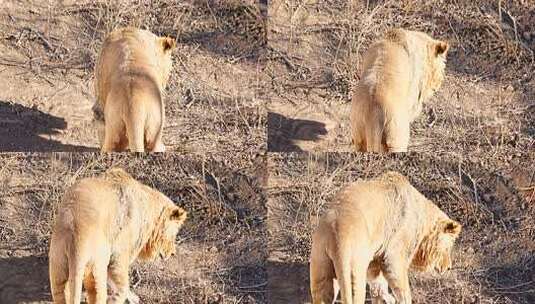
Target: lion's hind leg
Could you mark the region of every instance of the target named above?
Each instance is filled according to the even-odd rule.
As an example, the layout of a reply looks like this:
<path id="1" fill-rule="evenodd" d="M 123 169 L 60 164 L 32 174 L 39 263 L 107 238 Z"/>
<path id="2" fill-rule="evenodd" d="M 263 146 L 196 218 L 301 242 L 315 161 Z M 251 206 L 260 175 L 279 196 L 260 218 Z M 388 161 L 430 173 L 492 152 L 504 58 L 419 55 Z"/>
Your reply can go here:
<path id="1" fill-rule="evenodd" d="M 122 120 L 118 118 L 111 118 L 106 120 L 104 130 L 104 138 L 103 143 L 101 147 L 101 152 L 117 152 L 124 151 L 128 143 L 125 132 L 125 126 Z"/>
<path id="2" fill-rule="evenodd" d="M 163 131 L 158 131 L 158 133 L 154 136 L 152 136 L 156 138 L 153 140 L 151 140 L 147 142 L 147 148 L 148 152 L 165 152 L 165 146 L 162 139 L 162 135 Z M 147 138 L 151 138 L 153 137 L 147 136 Z"/>
<path id="3" fill-rule="evenodd" d="M 104 111 L 104 138 L 101 147 L 101 152 L 116 152 L 125 151 L 128 144 L 128 140 L 126 130 L 126 125 L 123 119 L 122 111 L 117 102 L 117 101 L 121 100 L 121 96 L 116 92 L 110 92 L 107 98 L 108 101 Z"/>
<path id="4" fill-rule="evenodd" d="M 107 304 L 107 277 L 109 258 L 109 249 L 100 246 L 98 255 L 89 258 L 84 271 L 83 281 L 83 285 L 86 291 L 87 297 L 88 304 Z"/>
<path id="5" fill-rule="evenodd" d="M 366 120 L 365 136 L 366 140 L 364 144 L 366 144 L 366 151 L 369 152 L 383 153 L 385 151 L 383 143 L 383 138 L 388 130 L 385 129 L 385 114 L 383 109 L 379 107 L 372 107 L 369 111 Z"/>
<path id="6" fill-rule="evenodd" d="M 353 147 L 353 149 L 357 152 L 366 152 L 367 148 L 366 137 L 365 127 L 366 129 L 365 123 L 362 122 L 360 117 L 354 118 L 352 116 L 351 127 L 351 143 Z"/>
<path id="7" fill-rule="evenodd" d="M 366 270 L 368 266 L 370 260 L 366 257 L 362 257 L 357 255 L 357 257 L 353 259 L 353 261 L 351 264 L 351 276 L 352 302 L 356 304 L 365 303 L 366 293 Z"/>
<path id="8" fill-rule="evenodd" d="M 87 302 L 90 304 L 95 304 L 96 302 L 96 294 L 97 296 L 95 280 L 91 271 L 87 271 L 87 272 L 84 277 L 83 284 L 86 291 L 87 297 Z"/>
<path id="9" fill-rule="evenodd" d="M 128 140 L 128 145 L 130 152 L 145 152 L 145 133 L 144 129 L 143 120 L 140 115 L 135 114 L 131 114 L 126 124 L 126 132 Z"/>
<path id="10" fill-rule="evenodd" d="M 410 133 L 409 120 L 407 116 L 408 115 L 396 114 L 391 117 L 387 121 L 385 125 L 384 142 L 384 147 L 387 152 L 395 153 L 406 152 L 408 148 L 409 142 Z"/>
<path id="11" fill-rule="evenodd" d="M 313 242 L 310 267 L 310 282 L 313 304 L 333 304 L 338 292 L 338 287 L 335 281 L 335 271 L 334 266 L 330 258 L 328 257 L 322 243 L 318 244 Z"/>
<path id="12" fill-rule="evenodd" d="M 51 248 L 49 256 L 49 271 L 51 291 L 54 304 L 61 304 L 66 303 L 65 290 L 69 275 L 68 270 L 67 258 L 66 257 L 55 244 L 53 239 L 51 243 Z"/>
<path id="13" fill-rule="evenodd" d="M 352 136 L 352 144 L 356 152 L 366 152 L 367 150 L 367 144 L 365 135 L 363 134 L 362 130 L 354 130 Z"/>
<path id="14" fill-rule="evenodd" d="M 96 261 L 92 266 L 88 268 L 87 272 L 84 278 L 84 286 L 86 290 L 89 304 L 107 304 L 107 261 Z"/>
<path id="15" fill-rule="evenodd" d="M 153 107 L 146 110 L 153 119 L 147 122 L 145 130 L 146 149 L 150 152 L 165 152 L 165 146 L 162 139 L 163 135 L 164 124 L 165 116 L 164 112 L 158 108 Z"/>

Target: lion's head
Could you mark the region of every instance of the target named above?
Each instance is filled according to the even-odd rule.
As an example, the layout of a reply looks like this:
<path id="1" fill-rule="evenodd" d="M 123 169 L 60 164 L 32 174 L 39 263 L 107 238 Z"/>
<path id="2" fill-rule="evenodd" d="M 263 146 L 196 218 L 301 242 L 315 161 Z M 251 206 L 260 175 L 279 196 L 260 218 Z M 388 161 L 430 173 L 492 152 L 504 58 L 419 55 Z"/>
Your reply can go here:
<path id="1" fill-rule="evenodd" d="M 176 254 L 176 245 L 175 243 L 176 237 L 180 229 L 187 217 L 187 212 L 183 209 L 175 205 L 171 201 L 162 209 L 152 232 L 148 240 L 139 255 L 140 259 L 151 260 L 157 257 L 166 259 Z"/>
<path id="2" fill-rule="evenodd" d="M 451 254 L 454 243 L 461 231 L 462 226 L 457 222 L 448 218 L 438 220 L 430 231 L 423 239 L 419 245 L 412 261 L 411 266 L 417 270 L 424 271 L 435 270 L 440 273 L 443 273 L 451 268 L 452 264 Z"/>
<path id="3" fill-rule="evenodd" d="M 427 76 L 424 80 L 423 89 L 421 93 L 423 98 L 426 99 L 436 92 L 441 87 L 444 80 L 445 75 L 446 59 L 447 53 L 449 49 L 449 44 L 444 41 L 437 40 L 430 38 L 427 44 Z"/>
<path id="4" fill-rule="evenodd" d="M 171 72 L 172 66 L 172 58 L 171 56 L 172 52 L 176 47 L 176 43 L 175 39 L 168 37 L 156 37 L 156 52 L 158 57 L 162 83 L 161 82 L 162 87 L 165 87 L 168 81 Z"/>

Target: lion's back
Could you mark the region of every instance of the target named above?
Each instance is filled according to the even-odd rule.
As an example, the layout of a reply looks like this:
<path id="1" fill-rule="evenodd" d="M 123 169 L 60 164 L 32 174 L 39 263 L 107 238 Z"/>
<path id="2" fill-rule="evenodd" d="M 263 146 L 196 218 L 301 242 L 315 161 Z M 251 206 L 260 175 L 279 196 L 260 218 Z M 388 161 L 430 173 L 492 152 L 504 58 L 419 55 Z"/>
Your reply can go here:
<path id="1" fill-rule="evenodd" d="M 117 195 L 111 183 L 103 179 L 87 178 L 79 181 L 67 190 L 65 194 L 58 210 L 57 222 L 64 227 L 82 226 L 86 228 L 91 228 L 99 225 L 110 218 L 110 213 L 112 213 L 117 200 Z"/>
<path id="2" fill-rule="evenodd" d="M 127 80 L 137 75 L 146 74 L 151 78 L 158 79 L 149 74 L 157 75 L 161 71 L 152 71 L 146 67 L 158 68 L 160 63 L 166 61 L 161 58 L 164 55 L 156 51 L 157 45 L 157 36 L 148 31 L 130 28 L 123 28 L 110 33 L 104 42 L 100 53 L 95 72 L 95 89 L 98 100 L 103 104 L 112 87 L 126 85 Z"/>
<path id="3" fill-rule="evenodd" d="M 112 169 L 95 178 L 85 178 L 78 181 L 67 190 L 59 206 L 53 230 L 53 238 L 58 246 L 70 246 L 71 240 L 76 240 L 80 244 L 86 243 L 99 244 L 112 247 L 122 242 L 129 242 L 129 238 L 120 237 L 121 233 L 129 235 L 136 231 L 143 222 L 141 219 L 147 211 L 145 206 L 148 200 L 142 185 L 133 180 L 127 173 L 120 169 Z M 85 245 L 77 245 L 79 250 L 87 250 Z M 129 248 L 132 244 L 122 244 L 120 248 Z M 76 254 L 84 254 L 82 251 Z"/>
<path id="4" fill-rule="evenodd" d="M 426 211 L 425 206 L 422 202 L 423 196 L 413 187 L 405 176 L 397 172 L 387 172 L 379 176 L 369 180 L 359 180 L 349 185 L 341 191 L 333 202 L 332 207 L 338 210 L 338 214 L 345 216 L 359 216 L 364 218 L 371 223 L 382 223 L 386 218 L 393 227 L 404 223 L 417 221 L 421 214 Z"/>
<path id="5" fill-rule="evenodd" d="M 392 107 L 403 106 L 403 102 L 408 94 L 410 87 L 414 82 L 410 57 L 411 57 L 410 51 L 406 44 L 401 41 L 395 40 L 384 39 L 377 42 L 370 47 L 365 54 L 363 60 L 363 75 L 361 81 L 361 85 L 366 87 L 370 95 L 368 101 L 378 106 L 387 106 Z"/>
<path id="6" fill-rule="evenodd" d="M 420 101 L 418 97 L 419 91 L 429 91 L 428 87 L 437 85 L 428 81 L 429 77 L 423 72 L 436 70 L 440 73 L 444 74 L 443 62 L 428 59 L 432 57 L 428 54 L 429 44 L 435 40 L 423 32 L 412 31 L 401 29 L 392 29 L 385 33 L 383 39 L 373 44 L 366 52 L 363 59 L 363 76 L 361 82 L 369 88 L 377 98 L 369 99 L 379 103 L 387 103 L 391 111 L 395 111 L 400 107 L 405 109 L 410 108 Z"/>

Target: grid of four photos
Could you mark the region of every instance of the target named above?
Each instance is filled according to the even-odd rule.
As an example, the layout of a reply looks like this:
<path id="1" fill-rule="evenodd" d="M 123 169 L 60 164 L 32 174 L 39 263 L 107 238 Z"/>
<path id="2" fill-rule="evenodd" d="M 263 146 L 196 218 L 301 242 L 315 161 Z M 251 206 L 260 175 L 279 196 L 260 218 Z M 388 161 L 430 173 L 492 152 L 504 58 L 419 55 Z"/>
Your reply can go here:
<path id="1" fill-rule="evenodd" d="M 535 303 L 535 21 L 535 5 L 529 1 L 375 1 L 241 0 L 80 1 L 0 0 L 0 143 L 0 303 L 373 303 L 521 303 Z"/>

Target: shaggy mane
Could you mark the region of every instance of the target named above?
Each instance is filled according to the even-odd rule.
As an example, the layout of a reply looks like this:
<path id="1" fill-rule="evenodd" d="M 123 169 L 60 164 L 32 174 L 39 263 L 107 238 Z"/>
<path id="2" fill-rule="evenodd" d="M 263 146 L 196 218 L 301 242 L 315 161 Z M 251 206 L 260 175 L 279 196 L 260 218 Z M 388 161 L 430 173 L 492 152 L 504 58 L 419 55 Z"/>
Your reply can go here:
<path id="1" fill-rule="evenodd" d="M 444 228 L 450 220 L 442 219 L 436 219 L 433 226 L 430 231 L 426 233 L 424 237 L 418 246 L 411 262 L 411 267 L 419 271 L 428 271 L 435 266 L 438 261 L 439 263 L 444 254 L 444 250 L 439 245 L 439 239 L 440 235 L 444 234 Z M 460 233 L 460 225 L 458 229 Z"/>
<path id="2" fill-rule="evenodd" d="M 147 231 L 150 234 L 139 255 L 140 259 L 150 260 L 154 259 L 159 252 L 168 252 L 172 251 L 175 247 L 174 243 L 174 239 L 172 240 L 167 239 L 164 234 L 166 225 L 169 221 L 172 221 L 171 217 L 173 210 L 167 207 L 163 207 L 150 232 L 149 231 L 149 227 L 144 227 L 143 231 Z M 180 209 L 181 213 L 180 218 L 176 219 L 180 227 L 185 220 L 187 214 L 184 210 Z"/>
<path id="3" fill-rule="evenodd" d="M 409 53 L 409 46 L 408 46 L 406 33 L 401 29 L 396 28 L 387 31 L 384 36 L 384 39 L 389 42 L 398 44 L 398 45 L 402 46 L 407 53 Z"/>
<path id="4" fill-rule="evenodd" d="M 135 181 L 132 176 L 123 169 L 121 168 L 115 167 L 110 169 L 109 169 L 102 174 L 102 177 L 106 179 L 107 180 L 117 183 L 122 184 L 129 181 Z"/>

